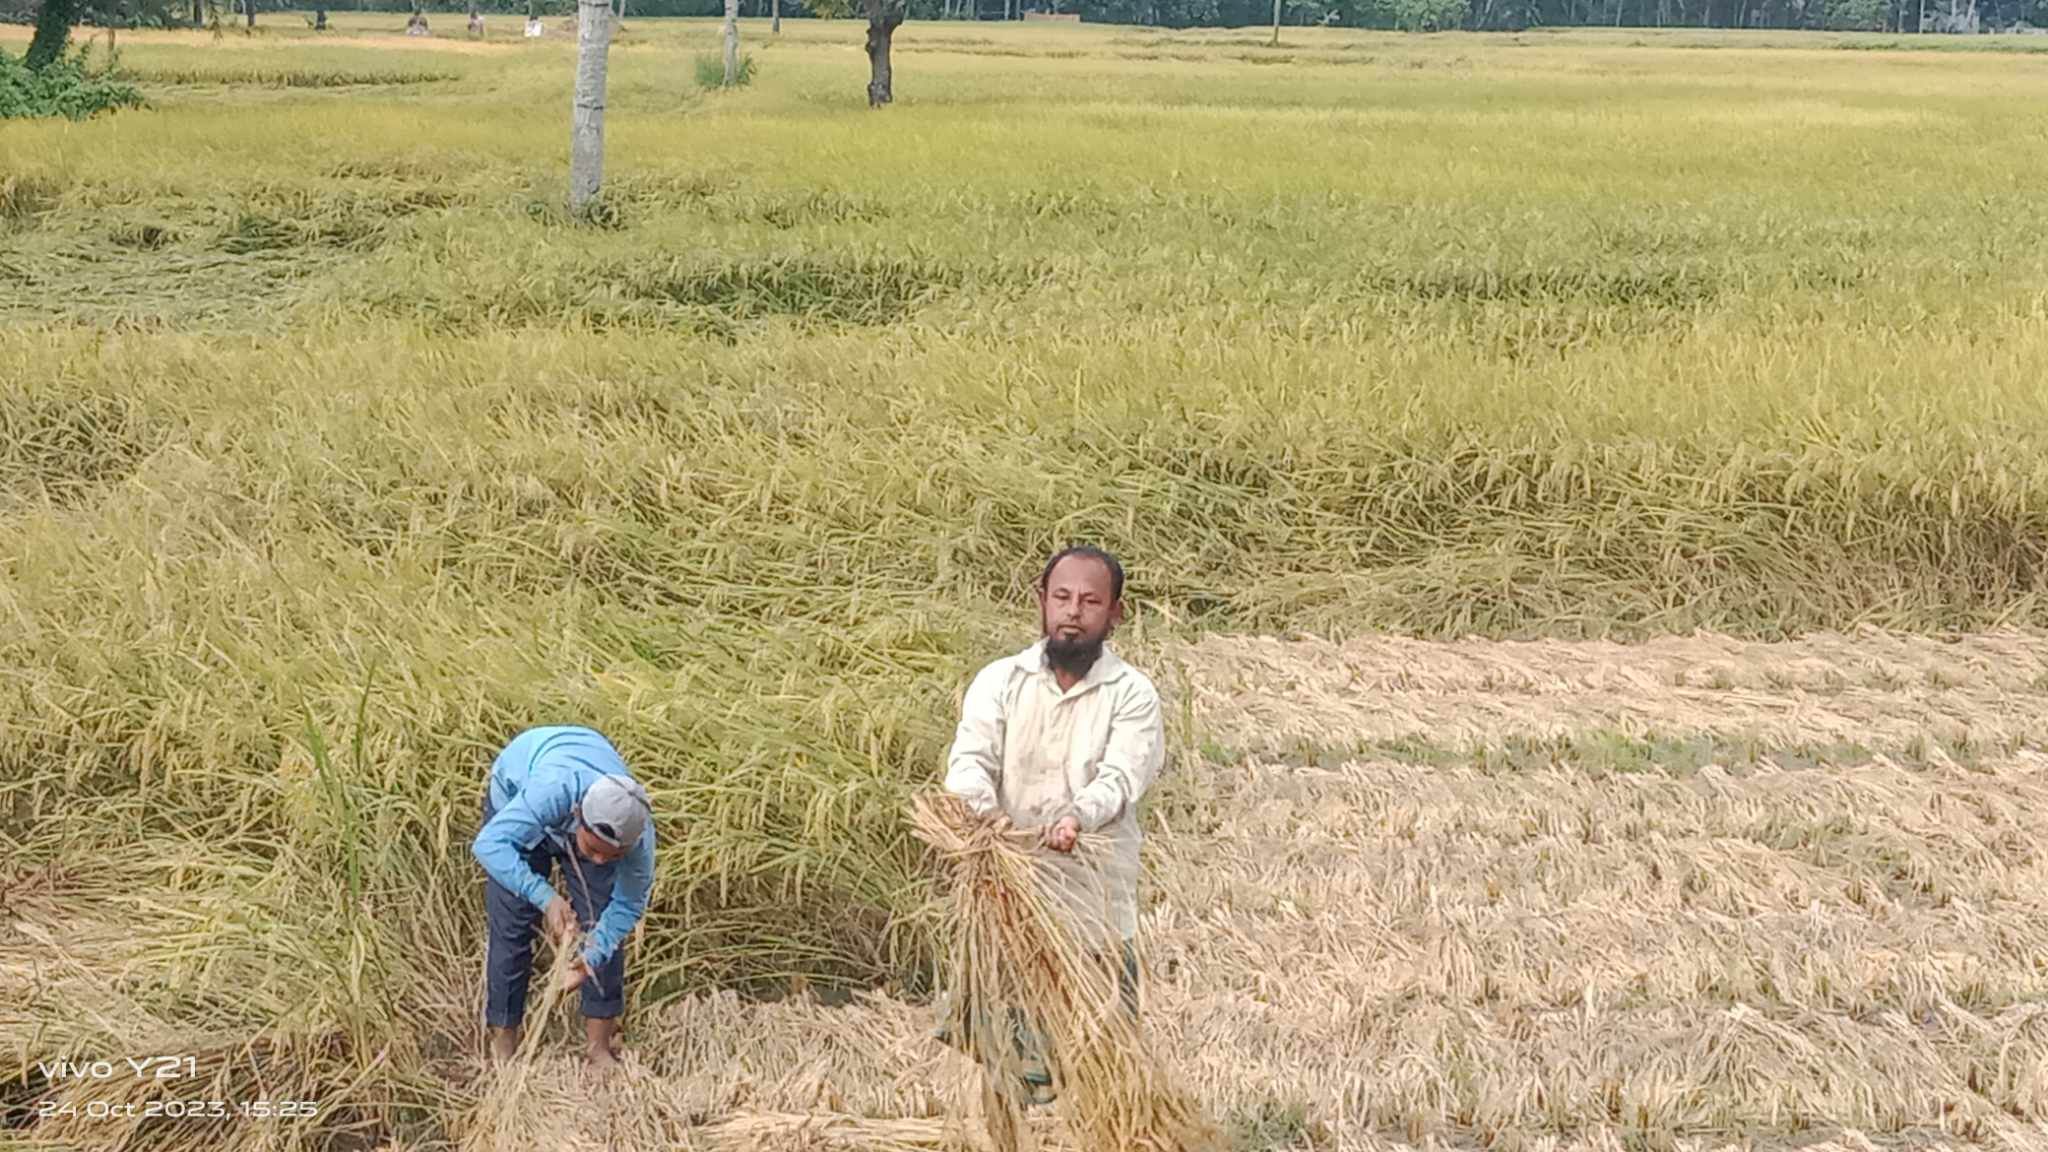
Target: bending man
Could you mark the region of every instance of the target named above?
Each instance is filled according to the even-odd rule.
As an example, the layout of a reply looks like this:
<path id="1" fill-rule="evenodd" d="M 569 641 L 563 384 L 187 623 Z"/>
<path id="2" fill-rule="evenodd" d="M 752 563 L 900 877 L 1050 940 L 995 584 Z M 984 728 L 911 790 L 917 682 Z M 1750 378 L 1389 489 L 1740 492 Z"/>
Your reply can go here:
<path id="1" fill-rule="evenodd" d="M 535 930 L 543 924 L 558 944 L 571 938 L 579 927 L 593 926 L 569 979 L 569 988 L 580 989 L 591 1065 L 603 1071 L 614 1064 L 613 1046 L 624 1007 L 624 941 L 645 913 L 653 879 L 655 838 L 647 794 L 607 739 L 589 727 L 551 726 L 523 731 L 494 759 L 481 827 L 472 850 L 486 872 L 487 954 L 487 1022 L 494 1057 L 509 1059 L 518 1048 L 526 1004 Z M 566 900 L 549 881 L 558 864 Z"/>

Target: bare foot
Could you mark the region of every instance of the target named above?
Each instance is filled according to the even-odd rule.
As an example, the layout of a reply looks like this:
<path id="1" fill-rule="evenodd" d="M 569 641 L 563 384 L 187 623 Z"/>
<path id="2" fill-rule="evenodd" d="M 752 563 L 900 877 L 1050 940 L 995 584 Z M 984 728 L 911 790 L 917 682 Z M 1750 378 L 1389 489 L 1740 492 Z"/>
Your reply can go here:
<path id="1" fill-rule="evenodd" d="M 520 1040 L 520 1032 L 516 1029 L 507 1029 L 491 1028 L 490 1033 L 490 1053 L 494 1061 L 501 1064 L 509 1062 L 515 1058 Z"/>
<path id="2" fill-rule="evenodd" d="M 588 1065 L 591 1072 L 601 1079 L 608 1079 L 618 1068 L 618 1060 L 609 1046 L 590 1048 L 588 1054 Z"/>

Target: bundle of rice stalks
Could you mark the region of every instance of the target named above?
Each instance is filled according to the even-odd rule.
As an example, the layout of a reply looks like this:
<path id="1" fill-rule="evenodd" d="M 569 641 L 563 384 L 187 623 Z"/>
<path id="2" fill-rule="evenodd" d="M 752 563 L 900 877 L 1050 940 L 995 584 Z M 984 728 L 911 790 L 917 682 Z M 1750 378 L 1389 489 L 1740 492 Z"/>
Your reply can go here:
<path id="1" fill-rule="evenodd" d="M 1113 960 L 1083 945 L 1053 888 L 1060 881 L 1034 849 L 1035 837 L 1002 819 L 984 820 L 949 793 L 916 796 L 910 815 L 914 834 L 937 853 L 947 891 L 943 922 L 952 951 L 950 1026 L 956 1042 L 983 1067 L 991 1139 L 1000 1147 L 1014 1147 L 1025 1131 L 1012 1087 L 1019 1081 L 1018 1031 L 1038 1036 L 1060 1107 L 1081 1148 L 1137 1152 L 1206 1152 L 1224 1147 L 1223 1137 L 1142 1041 L 1136 1019 L 1123 1008 Z"/>

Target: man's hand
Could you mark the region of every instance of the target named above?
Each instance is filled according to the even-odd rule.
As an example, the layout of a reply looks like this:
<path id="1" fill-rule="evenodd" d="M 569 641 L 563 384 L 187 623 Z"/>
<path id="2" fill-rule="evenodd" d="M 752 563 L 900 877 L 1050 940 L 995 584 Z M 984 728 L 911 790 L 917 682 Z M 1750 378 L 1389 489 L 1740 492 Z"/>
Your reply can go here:
<path id="1" fill-rule="evenodd" d="M 564 992 L 575 991 L 591 976 L 587 961 L 583 956 L 579 955 L 572 963 L 563 979 L 562 989 Z"/>
<path id="2" fill-rule="evenodd" d="M 1070 815 L 1064 817 L 1046 829 L 1042 838 L 1045 845 L 1055 851 L 1063 853 L 1070 853 L 1078 842 L 1081 830 L 1079 821 L 1077 817 Z"/>
<path id="3" fill-rule="evenodd" d="M 544 913 L 545 927 L 550 937 L 559 944 L 570 940 L 580 926 L 572 906 L 565 898 L 557 895 L 548 904 Z"/>

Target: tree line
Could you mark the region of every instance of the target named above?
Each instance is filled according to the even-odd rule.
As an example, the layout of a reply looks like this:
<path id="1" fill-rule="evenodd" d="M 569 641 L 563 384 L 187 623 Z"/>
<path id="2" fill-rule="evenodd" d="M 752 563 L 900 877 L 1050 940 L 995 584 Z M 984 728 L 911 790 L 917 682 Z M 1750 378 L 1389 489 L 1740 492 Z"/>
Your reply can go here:
<path id="1" fill-rule="evenodd" d="M 2048 0 L 1281 0 L 1281 23 L 1392 30 L 1515 30 L 1575 27 L 1861 30 L 1907 33 L 2002 31 L 2018 26 L 2048 29 Z M 1273 0 L 908 0 L 902 9 L 909 20 L 1020 18 L 1025 12 L 1060 12 L 1094 22 L 1175 28 L 1271 26 Z M 177 27 L 203 18 L 209 4 L 241 16 L 249 12 L 244 0 L 206 0 L 196 11 L 191 0 L 72 0 L 82 21 L 96 26 Z M 573 17 L 578 0 L 368 0 L 326 4 L 327 11 L 536 13 Z M 724 0 L 624 0 L 624 17 L 718 17 L 724 15 Z M 862 0 L 780 0 L 780 16 L 797 19 L 865 16 Z M 39 6 L 32 0 L 0 0 L 0 19 L 32 21 Z M 250 0 L 256 13 L 294 11 L 309 7 L 309 0 Z M 742 18 L 769 18 L 772 0 L 739 0 Z"/>

